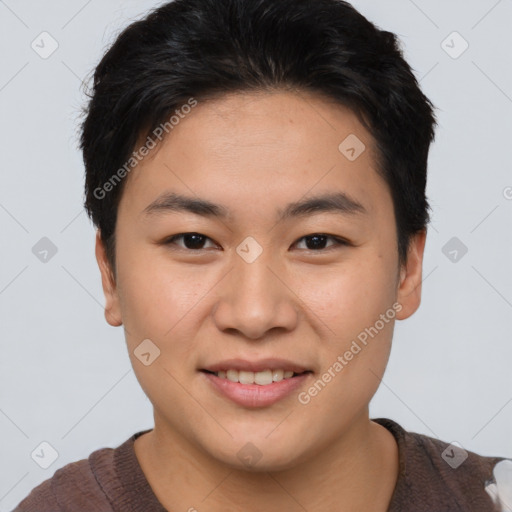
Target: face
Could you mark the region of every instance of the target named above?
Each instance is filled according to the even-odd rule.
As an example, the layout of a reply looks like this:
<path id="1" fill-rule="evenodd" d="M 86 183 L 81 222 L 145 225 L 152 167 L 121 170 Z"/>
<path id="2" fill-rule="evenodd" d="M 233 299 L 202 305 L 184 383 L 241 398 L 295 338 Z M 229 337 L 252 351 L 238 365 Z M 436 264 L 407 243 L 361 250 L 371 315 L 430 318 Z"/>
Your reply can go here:
<path id="1" fill-rule="evenodd" d="M 377 388 L 389 357 L 394 321 L 410 316 L 419 305 L 424 234 L 412 240 L 407 264 L 399 268 L 393 202 L 387 185 L 377 173 L 372 138 L 350 110 L 305 93 L 276 92 L 229 95 L 198 105 L 176 125 L 168 137 L 130 173 L 119 205 L 116 232 L 116 280 L 111 277 L 99 235 L 96 248 L 106 296 L 106 317 L 112 325 L 124 324 L 130 357 L 139 382 L 155 408 L 155 431 L 216 461 L 243 468 L 248 455 L 259 459 L 258 470 L 289 468 L 334 445 L 368 422 L 368 404 Z"/>

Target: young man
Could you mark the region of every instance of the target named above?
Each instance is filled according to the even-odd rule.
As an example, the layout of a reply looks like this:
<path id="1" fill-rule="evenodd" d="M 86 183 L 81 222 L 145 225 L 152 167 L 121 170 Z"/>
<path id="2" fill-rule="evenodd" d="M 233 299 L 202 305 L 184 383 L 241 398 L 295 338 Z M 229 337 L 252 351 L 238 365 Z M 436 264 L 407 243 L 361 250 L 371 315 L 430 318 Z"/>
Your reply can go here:
<path id="1" fill-rule="evenodd" d="M 123 325 L 135 375 L 154 407 L 154 429 L 137 433 L 117 448 L 99 449 L 87 459 L 67 465 L 38 487 L 18 506 L 17 511 L 338 511 L 500 511 L 512 504 L 503 483 L 509 481 L 511 461 L 482 457 L 428 437 L 406 432 L 390 419 L 369 419 L 368 405 L 382 378 L 390 351 L 394 322 L 410 317 L 420 305 L 423 257 L 429 208 L 425 195 L 427 158 L 435 123 L 432 105 L 419 88 L 393 34 L 379 30 L 345 2 L 333 0 L 175 0 L 125 29 L 98 65 L 81 137 L 86 173 L 86 208 L 97 228 L 96 252 L 106 299 L 105 317 L 111 326 Z"/>

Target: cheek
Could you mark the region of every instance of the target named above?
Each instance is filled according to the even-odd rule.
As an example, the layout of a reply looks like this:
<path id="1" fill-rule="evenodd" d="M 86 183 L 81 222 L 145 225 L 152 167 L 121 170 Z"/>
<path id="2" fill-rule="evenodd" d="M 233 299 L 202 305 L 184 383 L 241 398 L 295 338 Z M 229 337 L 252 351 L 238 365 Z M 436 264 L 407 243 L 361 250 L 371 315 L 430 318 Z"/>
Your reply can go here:
<path id="1" fill-rule="evenodd" d="M 155 406 L 161 410 L 165 410 L 168 397 L 184 397 L 182 386 L 184 371 L 189 368 L 198 349 L 194 332 L 194 324 L 200 311 L 201 299 L 211 287 L 205 275 L 202 280 L 198 271 L 186 273 L 169 268 L 168 264 L 152 259 L 150 264 L 144 264 L 144 258 L 138 258 L 128 269 L 120 265 L 119 270 L 121 306 L 127 346 L 132 365 L 140 385 Z M 149 366 L 145 366 L 136 356 L 139 345 L 146 339 L 150 340 L 158 347 L 159 355 Z M 176 415 L 184 417 L 191 413 L 187 408 L 187 400 L 181 401 L 177 399 L 174 405 Z"/>
<path id="2" fill-rule="evenodd" d="M 373 255 L 366 256 L 362 255 L 349 264 L 343 265 L 326 273 L 321 270 L 310 272 L 301 280 L 299 296 L 307 305 L 309 309 L 319 317 L 330 330 L 328 336 L 337 338 L 342 341 L 357 335 L 361 330 L 374 324 L 379 317 L 391 307 L 396 299 L 395 276 L 392 270 L 393 261 Z"/>
<path id="3" fill-rule="evenodd" d="M 207 275 L 200 273 L 199 268 L 194 266 L 177 268 L 172 266 L 163 258 L 156 258 L 141 254 L 139 258 L 134 258 L 130 264 L 128 258 L 119 265 L 120 298 L 123 320 L 127 333 L 127 340 L 130 345 L 146 338 L 154 339 L 157 344 L 166 346 L 166 350 L 173 344 L 169 343 L 179 332 L 180 338 L 187 335 L 185 331 L 194 312 L 198 313 L 202 298 L 213 285 Z M 182 344 L 172 348 L 177 350 L 186 348 Z"/>
<path id="4" fill-rule="evenodd" d="M 392 257 L 379 257 L 378 251 L 370 249 L 359 254 L 357 259 L 320 279 L 320 272 L 315 275 L 309 274 L 306 280 L 301 284 L 303 300 L 316 315 L 321 319 L 325 334 L 322 350 L 322 372 L 336 375 L 328 385 L 329 391 L 322 391 L 322 398 L 316 401 L 317 414 L 321 415 L 326 410 L 336 411 L 341 414 L 340 418 L 349 411 L 355 411 L 368 402 L 378 388 L 379 380 L 383 375 L 389 356 L 396 312 L 393 306 L 396 300 L 394 261 Z"/>

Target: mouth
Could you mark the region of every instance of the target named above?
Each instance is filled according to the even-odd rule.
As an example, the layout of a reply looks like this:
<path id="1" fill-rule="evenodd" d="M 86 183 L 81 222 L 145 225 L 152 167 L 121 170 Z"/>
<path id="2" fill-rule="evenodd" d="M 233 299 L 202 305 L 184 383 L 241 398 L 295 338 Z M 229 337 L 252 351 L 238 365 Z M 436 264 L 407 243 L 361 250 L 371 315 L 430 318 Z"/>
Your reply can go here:
<path id="1" fill-rule="evenodd" d="M 268 359 L 257 361 L 250 361 L 238 359 L 232 359 L 200 369 L 200 373 L 205 376 L 205 382 L 215 394 L 245 408 L 260 408 L 270 406 L 292 395 L 308 383 L 311 376 L 314 372 L 300 365 L 281 359 Z"/>
<path id="2" fill-rule="evenodd" d="M 255 384 L 261 386 L 267 386 L 281 381 L 295 378 L 305 374 L 313 373 L 309 370 L 307 370 L 296 372 L 292 370 L 276 369 L 266 369 L 262 371 L 253 372 L 253 371 L 240 370 L 239 369 L 229 369 L 216 371 L 204 370 L 200 370 L 208 374 L 214 375 L 220 379 L 225 379 L 231 382 L 247 385 Z"/>

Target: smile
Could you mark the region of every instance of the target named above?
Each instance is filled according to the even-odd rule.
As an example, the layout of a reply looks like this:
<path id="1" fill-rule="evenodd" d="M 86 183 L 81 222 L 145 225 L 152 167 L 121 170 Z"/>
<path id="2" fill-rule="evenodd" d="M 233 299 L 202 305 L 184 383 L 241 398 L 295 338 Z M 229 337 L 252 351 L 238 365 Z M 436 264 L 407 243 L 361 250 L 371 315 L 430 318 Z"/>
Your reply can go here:
<path id="1" fill-rule="evenodd" d="M 270 406 L 297 392 L 312 374 L 311 370 L 298 373 L 292 371 L 279 369 L 275 370 L 270 369 L 256 372 L 230 369 L 215 372 L 204 370 L 200 372 L 206 379 L 207 383 L 217 396 L 228 399 L 238 405 L 249 408 L 258 408 Z"/>
<path id="2" fill-rule="evenodd" d="M 232 382 L 244 384 L 256 384 L 262 386 L 270 385 L 274 382 L 279 382 L 283 380 L 292 378 L 306 372 L 297 373 L 290 370 L 276 369 L 269 369 L 256 372 L 232 369 L 227 370 L 221 370 L 217 372 L 211 372 L 219 378 L 222 379 L 226 379 Z"/>

